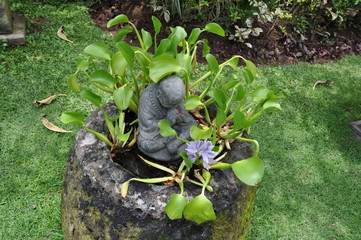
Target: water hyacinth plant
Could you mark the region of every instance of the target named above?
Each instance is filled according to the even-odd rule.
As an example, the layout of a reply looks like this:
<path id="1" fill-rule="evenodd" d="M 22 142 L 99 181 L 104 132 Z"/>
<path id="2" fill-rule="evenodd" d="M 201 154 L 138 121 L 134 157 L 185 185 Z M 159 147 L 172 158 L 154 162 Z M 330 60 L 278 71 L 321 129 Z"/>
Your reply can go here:
<path id="1" fill-rule="evenodd" d="M 199 223 L 211 220 L 215 220 L 216 216 L 212 204 L 206 196 L 205 191 L 214 191 L 209 184 L 212 172 L 216 169 L 224 169 L 231 168 L 236 176 L 246 184 L 254 186 L 261 181 L 264 170 L 263 161 L 258 157 L 259 146 L 257 141 L 244 136 L 262 113 L 271 109 L 281 109 L 278 99 L 283 96 L 264 86 L 254 86 L 254 81 L 257 69 L 253 63 L 238 55 L 220 64 L 210 52 L 211 49 L 206 39 L 199 39 L 203 31 L 225 36 L 224 30 L 216 23 L 208 23 L 204 29 L 195 28 L 188 34 L 182 26 L 172 28 L 169 37 L 159 40 L 157 37 L 161 30 L 162 24 L 156 17 L 152 17 L 154 29 L 154 35 L 143 29 L 139 31 L 126 15 L 122 14 L 109 21 L 108 27 L 120 24 L 123 26 L 114 37 L 115 53 L 106 45 L 97 43 L 89 45 L 83 51 L 90 56 L 86 59 L 78 59 L 76 72 L 68 78 L 69 87 L 86 99 L 90 101 L 101 110 L 106 120 L 109 136 L 103 135 L 85 127 L 83 114 L 75 112 L 64 112 L 60 119 L 65 123 L 78 124 L 94 134 L 109 145 L 113 149 L 134 147 L 136 140 L 136 121 L 130 124 L 133 129 L 125 133 L 125 115 L 129 110 L 137 114 L 139 98 L 148 84 L 160 82 L 166 76 L 175 74 L 183 79 L 186 90 L 186 95 L 184 101 L 185 108 L 193 113 L 201 122 L 198 126 L 192 126 L 190 130 L 192 141 L 180 138 L 167 120 L 161 120 L 158 125 L 161 135 L 165 137 L 173 136 L 187 143 L 186 151 L 181 153 L 182 161 L 176 170 L 167 167 L 150 161 L 139 155 L 140 159 L 150 165 L 167 173 L 165 177 L 144 179 L 136 177 L 124 182 L 121 187 L 121 196 L 126 197 L 131 180 L 148 183 L 176 182 L 180 188 L 180 193 L 171 196 L 168 203 L 165 207 L 165 211 L 170 219 L 178 219 L 183 218 Z M 245 160 L 237 161 L 231 164 L 220 162 L 226 153 L 226 149 L 230 149 L 230 142 L 235 140 L 250 142 L 254 145 L 254 156 Z M 115 117 L 110 117 L 102 108 L 103 100 L 101 93 L 110 94 L 119 110 Z M 192 79 L 191 73 L 197 68 L 197 53 L 200 49 L 207 62 L 208 71 L 197 79 Z M 185 181 L 192 183 L 201 187 L 201 194 L 190 201 L 183 195 Z M 98 95 L 89 89 L 82 89 L 79 85 L 77 76 L 82 72 L 98 90 Z M 136 33 L 140 47 L 131 46 L 122 40 L 130 32 Z M 233 68 L 239 78 L 230 80 L 222 77 L 222 71 L 226 68 Z M 200 94 L 195 94 L 194 89 L 202 82 L 208 82 L 207 87 Z M 216 116 L 211 116 L 207 108 L 213 104 L 216 108 Z M 100 60 L 105 62 L 108 68 L 100 70 L 97 65 Z M 246 64 L 243 68 L 238 67 L 240 59 Z"/>

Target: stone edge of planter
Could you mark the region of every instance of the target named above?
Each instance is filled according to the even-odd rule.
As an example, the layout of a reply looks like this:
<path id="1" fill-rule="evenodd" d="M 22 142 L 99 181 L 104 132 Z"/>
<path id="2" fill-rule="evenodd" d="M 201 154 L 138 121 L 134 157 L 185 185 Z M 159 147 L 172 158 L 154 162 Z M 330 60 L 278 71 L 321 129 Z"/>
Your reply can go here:
<path id="1" fill-rule="evenodd" d="M 110 152 L 107 146 L 93 135 L 82 129 L 77 135 L 74 147 L 70 155 L 65 175 L 64 188 L 62 196 L 62 222 L 65 239 L 157 239 L 200 239 L 245 239 L 250 225 L 250 218 L 256 192 L 256 188 L 244 185 L 233 174 L 230 169 L 216 171 L 210 184 L 216 191 L 212 193 L 205 194 L 213 203 L 217 214 L 217 221 L 198 224 L 183 220 L 168 220 L 163 209 L 171 194 L 179 192 L 179 188 L 175 186 L 161 186 L 134 182 L 130 184 L 128 198 L 122 199 L 118 190 L 121 184 L 133 175 L 111 160 Z M 104 120 L 101 112 L 97 110 L 92 114 L 87 123 L 87 127 L 100 132 L 104 130 Z M 243 159 L 248 157 L 250 149 L 249 144 L 232 144 L 239 152 L 233 151 L 229 154 L 228 159 L 233 158 Z M 187 184 L 185 194 L 190 199 L 200 194 L 200 188 L 193 185 Z M 110 112 L 116 111 L 114 104 L 106 104 L 105 109 Z M 163 231 L 165 229 L 169 230 L 170 235 Z M 223 187 L 218 185 L 223 182 Z"/>

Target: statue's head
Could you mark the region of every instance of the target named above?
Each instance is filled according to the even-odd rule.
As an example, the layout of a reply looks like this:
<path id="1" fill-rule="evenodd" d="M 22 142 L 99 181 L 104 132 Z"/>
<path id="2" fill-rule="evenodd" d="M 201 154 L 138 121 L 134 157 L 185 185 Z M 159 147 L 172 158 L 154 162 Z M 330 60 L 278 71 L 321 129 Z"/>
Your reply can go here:
<path id="1" fill-rule="evenodd" d="M 172 108 L 176 106 L 182 102 L 185 96 L 185 86 L 182 79 L 177 76 L 168 76 L 160 81 L 158 84 L 157 89 L 157 97 L 162 106 L 166 108 Z"/>

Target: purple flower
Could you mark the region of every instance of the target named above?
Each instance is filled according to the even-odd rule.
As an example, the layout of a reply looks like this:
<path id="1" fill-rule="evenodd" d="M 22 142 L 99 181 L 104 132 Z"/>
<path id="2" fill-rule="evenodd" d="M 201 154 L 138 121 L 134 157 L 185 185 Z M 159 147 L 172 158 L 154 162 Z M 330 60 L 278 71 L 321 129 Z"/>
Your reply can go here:
<path id="1" fill-rule="evenodd" d="M 187 148 L 185 149 L 187 153 L 189 159 L 194 163 L 197 159 L 201 159 L 203 163 L 204 169 L 205 167 L 208 171 L 210 168 L 210 164 L 216 162 L 212 159 L 216 156 L 216 152 L 212 151 L 213 147 L 211 141 L 205 140 L 199 140 L 195 141 L 191 141 L 189 144 L 187 142 Z"/>

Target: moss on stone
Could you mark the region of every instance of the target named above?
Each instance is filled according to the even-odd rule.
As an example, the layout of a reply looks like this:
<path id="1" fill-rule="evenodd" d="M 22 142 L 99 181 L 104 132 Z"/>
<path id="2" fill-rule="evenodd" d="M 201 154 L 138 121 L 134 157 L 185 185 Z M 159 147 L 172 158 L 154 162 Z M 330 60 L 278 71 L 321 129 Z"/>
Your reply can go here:
<path id="1" fill-rule="evenodd" d="M 226 239 L 233 240 L 242 240 L 247 239 L 248 235 L 248 231 L 251 224 L 250 221 L 251 216 L 256 192 L 256 188 L 254 187 L 244 185 L 244 188 L 239 194 L 235 200 L 232 209 L 228 209 L 221 211 L 217 213 L 217 218 L 212 227 L 212 240 L 222 240 Z M 232 223 L 228 222 L 232 219 Z"/>

